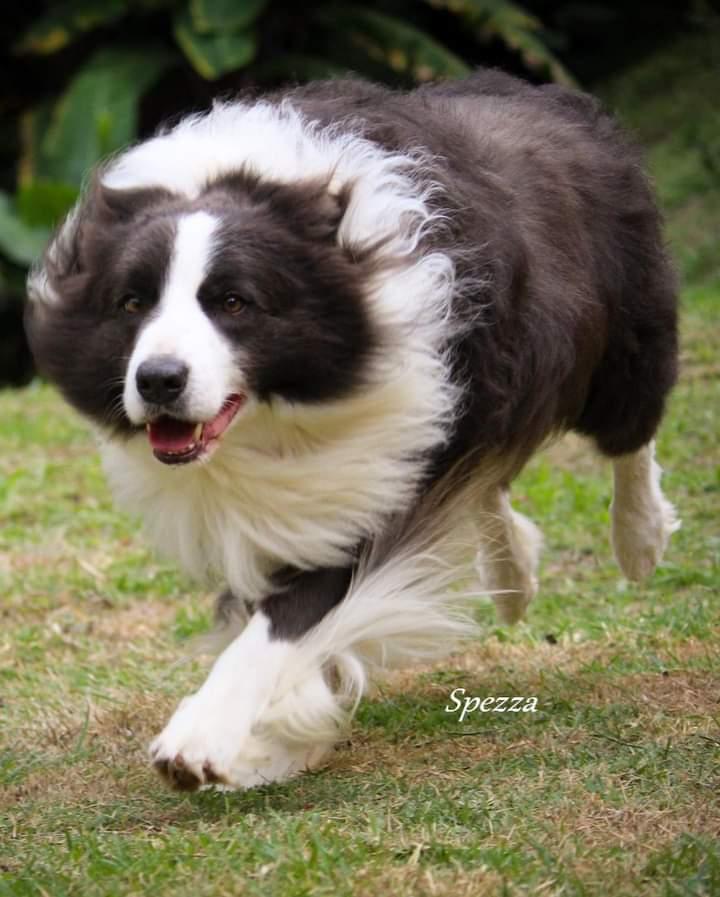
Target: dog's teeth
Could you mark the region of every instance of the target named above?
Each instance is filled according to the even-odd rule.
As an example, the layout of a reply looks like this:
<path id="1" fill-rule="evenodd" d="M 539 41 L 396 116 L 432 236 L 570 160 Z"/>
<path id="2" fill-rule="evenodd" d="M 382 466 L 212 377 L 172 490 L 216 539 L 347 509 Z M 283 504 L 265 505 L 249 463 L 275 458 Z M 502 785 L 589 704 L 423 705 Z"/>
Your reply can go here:
<path id="1" fill-rule="evenodd" d="M 194 435 L 194 440 L 199 441 L 201 437 L 203 428 L 203 423 L 198 423 L 195 428 Z"/>

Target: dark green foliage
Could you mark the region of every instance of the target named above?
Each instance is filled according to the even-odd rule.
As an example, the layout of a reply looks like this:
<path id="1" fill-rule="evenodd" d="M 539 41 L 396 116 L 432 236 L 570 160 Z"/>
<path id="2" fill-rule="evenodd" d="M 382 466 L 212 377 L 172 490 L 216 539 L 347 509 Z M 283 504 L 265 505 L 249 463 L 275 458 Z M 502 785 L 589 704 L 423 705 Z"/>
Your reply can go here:
<path id="1" fill-rule="evenodd" d="M 309 3 L 300 10 L 287 3 L 264 0 L 69 0 L 49 4 L 49 9 L 29 22 L 20 19 L 6 36 L 18 73 L 42 60 L 45 70 L 56 70 L 57 78 L 44 80 L 42 91 L 16 110 L 17 147 L 14 174 L 4 179 L 10 189 L 0 193 L 0 255 L 7 266 L 25 268 L 40 252 L 50 228 L 73 203 L 84 176 L 98 160 L 124 146 L 175 109 L 182 111 L 195 96 L 206 102 L 215 90 L 337 74 L 350 69 L 375 78 L 409 84 L 438 77 L 463 76 L 479 58 L 464 59 L 433 34 L 437 24 L 462 32 L 471 56 L 490 40 L 502 41 L 527 69 L 568 82 L 569 76 L 543 42 L 541 21 L 508 0 L 411 0 L 393 3 Z M 168 103 L 159 100 L 157 112 L 142 117 L 143 101 L 163 86 L 173 99 Z M 19 186 L 12 196 L 13 179 Z M 182 90 L 189 81 L 194 89 Z"/>

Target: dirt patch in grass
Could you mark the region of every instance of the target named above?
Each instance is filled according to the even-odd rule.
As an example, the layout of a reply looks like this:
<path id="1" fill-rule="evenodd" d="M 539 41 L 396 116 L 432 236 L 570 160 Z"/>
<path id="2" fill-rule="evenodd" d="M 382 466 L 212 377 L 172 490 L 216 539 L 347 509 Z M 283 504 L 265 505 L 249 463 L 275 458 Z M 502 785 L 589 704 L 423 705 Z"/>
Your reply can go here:
<path id="1" fill-rule="evenodd" d="M 19 783 L 4 788 L 0 794 L 0 806 L 9 807 L 21 801 L 41 798 L 45 801 L 63 802 L 114 799 L 144 790 L 151 775 L 147 758 L 147 745 L 160 728 L 172 705 L 168 700 L 136 693 L 109 709 L 99 708 L 86 700 L 78 707 L 68 706 L 37 716 L 23 733 L 29 759 L 29 770 Z"/>
<path id="2" fill-rule="evenodd" d="M 698 671 L 677 671 L 666 674 L 632 674 L 598 679 L 593 684 L 591 695 L 593 699 L 603 704 L 629 701 L 642 708 L 643 713 L 654 714 L 658 712 L 668 716 L 673 715 L 700 720 L 704 717 L 710 725 L 714 716 L 720 716 L 720 673 L 716 674 Z M 683 722 L 678 718 L 677 723 Z"/>
<path id="3" fill-rule="evenodd" d="M 483 737 L 473 733 L 468 737 L 450 737 L 446 735 L 431 739 L 426 736 L 411 735 L 394 742 L 383 741 L 381 734 L 356 733 L 349 742 L 339 746 L 328 762 L 326 768 L 335 773 L 369 776 L 379 770 L 389 776 L 401 777 L 406 784 L 423 783 L 431 779 L 434 784 L 453 783 L 456 779 L 458 767 L 473 765 L 525 750 L 531 742 L 521 740 L 511 746 L 500 744 L 490 737 Z"/>
<path id="4" fill-rule="evenodd" d="M 647 853 L 654 851 L 659 843 L 673 840 L 689 831 L 704 832 L 715 835 L 720 834 L 720 819 L 717 806 L 713 807 L 709 801 L 705 804 L 690 802 L 682 809 L 689 812 L 678 813 L 678 807 L 659 807 L 633 805 L 613 806 L 604 801 L 600 796 L 586 793 L 584 802 L 574 802 L 566 817 L 555 817 L 562 827 L 567 824 L 591 844 L 629 848 Z"/>
<path id="5" fill-rule="evenodd" d="M 543 640 L 532 645 L 513 643 L 490 636 L 467 651 L 424 668 L 423 671 L 449 669 L 463 669 L 469 671 L 507 672 L 531 674 L 549 670 L 576 672 L 609 660 L 619 652 L 633 654 L 636 649 L 631 637 L 621 641 L 614 635 L 606 640 L 575 641 L 573 636 L 565 635 L 552 645 Z M 694 638 L 678 641 L 663 638 L 659 635 L 655 639 L 654 650 L 658 658 L 666 655 L 667 669 L 681 668 L 682 664 L 700 658 L 707 658 L 708 662 L 717 663 L 716 669 L 720 670 L 720 646 Z M 398 674 L 398 681 L 402 680 L 402 675 L 412 675 L 412 671 Z"/>
<path id="6" fill-rule="evenodd" d="M 380 873 L 375 869 L 366 874 L 361 871 L 353 881 L 355 897 L 376 897 L 380 894 L 396 895 L 405 894 L 421 897 L 451 894 L 455 897 L 497 897 L 501 890 L 503 879 L 499 874 L 486 868 L 467 871 L 459 869 L 449 870 L 441 870 L 423 867 L 427 860 L 425 855 L 432 851 L 432 845 L 428 843 L 419 842 L 409 846 L 410 857 L 406 863 L 384 870 Z"/>
<path id="7" fill-rule="evenodd" d="M 374 698 L 386 704 L 388 715 L 407 713 L 416 701 L 418 710 L 411 713 L 405 725 L 388 733 L 381 723 L 365 731 L 354 730 L 351 749 L 339 751 L 330 763 L 331 769 L 363 775 L 377 769 L 406 778 L 442 777 L 444 768 L 452 778 L 455 766 L 505 759 L 531 751 L 562 752 L 589 739 L 604 736 L 604 730 L 594 731 L 586 722 L 573 731 L 563 722 L 562 736 L 555 727 L 550 706 L 550 726 L 519 725 L 522 714 L 483 715 L 481 727 L 468 718 L 463 725 L 449 715 L 446 722 L 456 728 L 448 731 L 442 712 L 454 687 L 464 687 L 468 696 L 506 695 L 508 679 L 519 689 L 516 694 L 539 696 L 538 707 L 542 712 L 548 695 L 572 708 L 592 708 L 600 721 L 611 708 L 626 708 L 627 721 L 639 739 L 705 737 L 708 745 L 720 744 L 720 671 L 681 668 L 684 660 L 708 656 L 708 646 L 695 640 L 673 646 L 667 669 L 652 673 L 602 674 L 602 661 L 610 647 L 601 643 L 558 646 L 520 646 L 491 640 L 471 651 L 414 671 L 400 671 L 386 678 Z M 427 731 L 421 715 L 432 712 L 439 719 L 434 729 Z M 413 731 L 414 720 L 420 723 L 418 732 Z"/>

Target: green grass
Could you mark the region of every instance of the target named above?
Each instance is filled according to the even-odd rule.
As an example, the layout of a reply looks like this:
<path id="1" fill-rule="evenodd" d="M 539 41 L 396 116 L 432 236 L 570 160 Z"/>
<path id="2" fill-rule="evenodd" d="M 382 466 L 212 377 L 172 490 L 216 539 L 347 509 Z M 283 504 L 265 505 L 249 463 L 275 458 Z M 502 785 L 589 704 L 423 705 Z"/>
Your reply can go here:
<path id="1" fill-rule="evenodd" d="M 477 610 L 484 634 L 478 643 L 434 666 L 389 677 L 359 709 L 350 744 L 340 745 L 326 769 L 287 783 L 238 794 L 170 793 L 146 763 L 145 747 L 177 700 L 203 678 L 198 662 L 178 663 L 189 638 L 207 627 L 211 600 L 150 553 L 136 524 L 113 509 L 86 426 L 44 385 L 0 394 L 0 897 L 174 894 L 183 897 L 238 895 L 480 895 L 712 897 L 720 893 L 720 372 L 720 280 L 714 276 L 720 253 L 695 270 L 687 261 L 708 235 L 682 233 L 669 203 L 669 227 L 687 250 L 683 321 L 683 373 L 658 442 L 665 487 L 684 519 L 664 563 L 647 585 L 628 585 L 617 572 L 607 540 L 610 471 L 578 441 L 569 438 L 533 461 L 514 488 L 515 505 L 539 523 L 546 537 L 540 593 L 526 623 L 511 629 L 497 625 L 490 604 Z M 537 695 L 538 713 L 476 713 L 461 723 L 444 709 L 456 686 L 473 695 Z M 676 169 L 677 150 L 666 146 L 664 132 L 647 136 L 653 160 L 665 158 L 664 198 L 675 192 L 679 211 L 693 201 L 717 224 L 695 181 Z M 659 104 L 651 116 L 627 98 L 628 114 L 647 128 L 664 108 L 640 73 L 628 73 L 625 92 Z"/>

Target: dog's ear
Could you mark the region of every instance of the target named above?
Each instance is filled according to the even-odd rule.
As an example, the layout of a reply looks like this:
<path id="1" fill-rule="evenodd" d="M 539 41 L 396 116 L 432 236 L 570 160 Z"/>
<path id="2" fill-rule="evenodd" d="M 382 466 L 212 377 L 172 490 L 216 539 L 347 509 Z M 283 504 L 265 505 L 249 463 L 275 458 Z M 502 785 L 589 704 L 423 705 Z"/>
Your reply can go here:
<path id="1" fill-rule="evenodd" d="M 174 195 L 162 187 L 150 187 L 130 189 L 119 189 L 108 187 L 102 180 L 102 170 L 94 176 L 85 193 L 75 218 L 75 225 L 72 231 L 72 241 L 66 240 L 66 245 L 75 256 L 72 260 L 73 267 L 80 272 L 86 268 L 88 253 L 92 252 L 94 247 L 115 231 L 121 230 L 144 216 L 149 209 L 156 211 L 161 205 L 173 203 Z M 119 231 L 116 236 L 121 239 Z"/>
<path id="2" fill-rule="evenodd" d="M 82 243 L 82 222 L 85 206 L 85 199 L 80 199 L 57 228 L 46 248 L 41 259 L 31 267 L 26 284 L 28 302 L 27 309 L 27 319 L 33 315 L 39 317 L 42 310 L 60 304 L 62 291 L 58 287 L 66 279 L 82 273 L 82 267 L 80 259 L 80 247 Z"/>
<path id="3" fill-rule="evenodd" d="M 284 182 L 266 179 L 251 171 L 244 169 L 218 178 L 206 185 L 205 192 L 210 200 L 230 201 L 244 208 L 264 209 L 278 217 L 297 234 L 322 242 L 335 242 L 342 221 L 350 201 L 351 185 L 342 183 L 334 177 Z"/>
<path id="4" fill-rule="evenodd" d="M 299 232 L 318 241 L 338 244 L 341 226 L 350 203 L 352 184 L 348 182 L 344 183 L 333 175 L 330 179 L 320 179 L 302 182 L 295 185 L 279 186 L 275 196 L 275 201 L 283 205 L 289 221 L 298 226 Z"/>
<path id="5" fill-rule="evenodd" d="M 313 235 L 317 238 L 337 242 L 339 230 L 349 204 L 351 189 L 350 184 L 344 184 L 334 177 L 328 182 L 308 185 L 308 213 L 314 212 Z"/>
<path id="6" fill-rule="evenodd" d="M 113 230 L 129 224 L 152 206 L 156 209 L 159 203 L 173 201 L 173 195 L 165 189 L 155 187 L 126 190 L 110 188 L 103 184 L 101 170 L 96 172 L 80 199 L 57 229 L 48 246 L 40 263 L 32 268 L 28 278 L 27 291 L 30 302 L 38 307 L 58 303 L 65 284 L 86 274 L 90 257 L 97 254 L 98 245 L 112 239 Z"/>
<path id="7" fill-rule="evenodd" d="M 90 217 L 107 222 L 109 224 L 116 223 L 120 224 L 127 223 L 143 215 L 149 207 L 157 208 L 158 205 L 171 202 L 174 195 L 162 187 L 150 187 L 130 189 L 118 189 L 109 187 L 102 182 L 102 174 L 94 178 L 86 197 L 87 209 Z"/>

